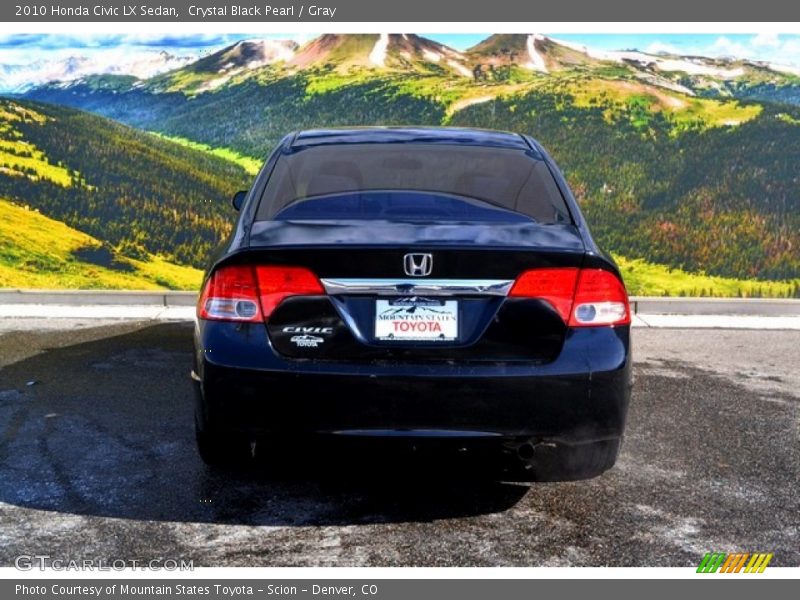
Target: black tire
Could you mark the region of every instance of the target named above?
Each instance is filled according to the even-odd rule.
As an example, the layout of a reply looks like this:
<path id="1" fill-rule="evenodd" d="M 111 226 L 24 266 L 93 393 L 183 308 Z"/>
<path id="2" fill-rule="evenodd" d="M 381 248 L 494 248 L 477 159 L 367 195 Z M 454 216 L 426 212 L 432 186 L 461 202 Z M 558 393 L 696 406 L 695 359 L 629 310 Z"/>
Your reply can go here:
<path id="1" fill-rule="evenodd" d="M 195 400 L 195 412 L 194 419 L 196 444 L 199 455 L 205 464 L 212 467 L 225 467 L 242 466 L 252 460 L 250 441 L 244 434 L 238 434 L 219 430 L 213 419 L 208 417 L 209 403 L 204 394 L 202 385 L 195 380 L 194 384 Z"/>
<path id="2" fill-rule="evenodd" d="M 195 434 L 198 453 L 205 464 L 212 467 L 225 467 L 242 466 L 252 459 L 249 442 L 244 436 L 224 433 L 219 433 L 207 430 L 202 430 L 196 425 Z"/>

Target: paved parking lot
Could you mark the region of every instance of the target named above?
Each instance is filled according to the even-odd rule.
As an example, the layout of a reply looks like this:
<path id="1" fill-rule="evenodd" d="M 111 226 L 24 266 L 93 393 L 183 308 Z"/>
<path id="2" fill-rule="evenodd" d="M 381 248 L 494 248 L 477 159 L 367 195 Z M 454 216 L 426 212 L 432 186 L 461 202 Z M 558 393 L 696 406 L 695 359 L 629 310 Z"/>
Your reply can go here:
<path id="1" fill-rule="evenodd" d="M 417 565 L 426 566 L 695 565 L 706 551 L 774 551 L 773 565 L 800 566 L 800 482 L 798 331 L 763 331 L 643 329 L 635 331 L 635 388 L 624 451 L 615 469 L 592 481 L 524 486 L 472 480 L 464 473 L 449 477 L 445 469 L 380 475 L 384 463 L 357 461 L 333 465 L 323 457 L 308 457 L 291 463 L 302 475 L 269 466 L 295 453 L 292 448 L 239 471 L 222 475 L 206 469 L 195 454 L 191 424 L 191 390 L 188 378 L 191 324 L 113 323 L 6 319 L 0 322 L 0 565 L 10 566 L 17 555 L 41 553 L 65 559 L 97 558 L 139 560 L 160 557 L 194 560 L 195 566 L 276 565 Z"/>

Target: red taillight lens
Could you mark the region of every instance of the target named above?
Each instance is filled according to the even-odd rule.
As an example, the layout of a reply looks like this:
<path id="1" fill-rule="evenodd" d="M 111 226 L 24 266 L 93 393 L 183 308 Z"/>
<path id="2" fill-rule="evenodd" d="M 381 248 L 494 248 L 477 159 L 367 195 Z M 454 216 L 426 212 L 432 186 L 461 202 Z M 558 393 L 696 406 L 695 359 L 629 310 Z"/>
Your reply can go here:
<path id="1" fill-rule="evenodd" d="M 536 298 L 544 300 L 551 304 L 565 322 L 569 320 L 579 269 L 575 268 L 547 268 L 526 271 L 517 279 L 509 294 L 512 297 L 521 297 Z"/>
<path id="2" fill-rule="evenodd" d="M 287 297 L 301 295 L 320 295 L 325 293 L 320 281 L 310 270 L 298 267 L 237 265 L 231 265 L 222 267 L 215 271 L 208 280 L 199 300 L 197 314 L 200 319 L 251 322 L 267 320 L 277 306 Z"/>
<path id="3" fill-rule="evenodd" d="M 614 273 L 600 269 L 582 269 L 579 278 L 569 325 L 574 327 L 626 325 L 631 323 L 628 295 L 622 282 Z"/>
<path id="4" fill-rule="evenodd" d="M 248 265 L 231 265 L 221 267 L 212 274 L 207 281 L 199 300 L 197 313 L 199 318 L 210 320 L 222 320 L 250 322 L 263 320 L 259 306 L 258 289 L 253 267 Z"/>
<path id="5" fill-rule="evenodd" d="M 548 302 L 568 325 L 573 327 L 613 326 L 630 324 L 631 320 L 627 293 L 622 282 L 614 273 L 600 269 L 554 268 L 528 270 L 520 275 L 509 293 L 509 297 L 522 297 L 537 298 Z"/>
<path id="6" fill-rule="evenodd" d="M 276 307 L 287 297 L 302 295 L 324 295 L 325 291 L 316 275 L 306 268 L 298 267 L 272 266 L 255 266 L 260 296 L 261 306 L 265 320 L 269 317 Z"/>

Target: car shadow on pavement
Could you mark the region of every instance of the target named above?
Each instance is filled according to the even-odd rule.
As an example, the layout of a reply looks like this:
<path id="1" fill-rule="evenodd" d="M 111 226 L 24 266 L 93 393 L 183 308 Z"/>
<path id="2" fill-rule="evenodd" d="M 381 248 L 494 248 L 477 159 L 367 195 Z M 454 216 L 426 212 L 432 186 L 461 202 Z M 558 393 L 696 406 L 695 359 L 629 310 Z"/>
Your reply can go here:
<path id="1" fill-rule="evenodd" d="M 424 459 L 411 468 L 401 459 L 383 460 L 379 450 L 337 455 L 301 453 L 290 447 L 274 450 L 247 466 L 227 471 L 209 470 L 195 453 L 192 425 L 192 391 L 189 375 L 191 355 L 191 324 L 144 325 L 131 331 L 130 324 L 85 330 L 79 336 L 63 329 L 29 336 L 4 334 L 0 343 L 32 344 L 23 354 L 27 356 L 0 369 L 0 502 L 19 507 L 79 515 L 143 520 L 285 526 L 421 521 L 495 513 L 512 507 L 527 493 L 527 486 L 500 483 L 478 476 L 468 463 Z"/>

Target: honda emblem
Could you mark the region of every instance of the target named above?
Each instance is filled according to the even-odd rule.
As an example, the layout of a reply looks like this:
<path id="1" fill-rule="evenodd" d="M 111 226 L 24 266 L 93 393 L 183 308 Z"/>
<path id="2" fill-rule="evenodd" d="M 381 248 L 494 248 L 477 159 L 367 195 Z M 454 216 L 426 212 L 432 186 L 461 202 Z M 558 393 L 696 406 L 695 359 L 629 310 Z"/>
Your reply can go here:
<path id="1" fill-rule="evenodd" d="M 416 277 L 429 276 L 432 271 L 433 259 L 432 254 L 418 253 L 404 255 L 404 270 L 406 275 Z"/>

